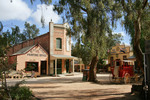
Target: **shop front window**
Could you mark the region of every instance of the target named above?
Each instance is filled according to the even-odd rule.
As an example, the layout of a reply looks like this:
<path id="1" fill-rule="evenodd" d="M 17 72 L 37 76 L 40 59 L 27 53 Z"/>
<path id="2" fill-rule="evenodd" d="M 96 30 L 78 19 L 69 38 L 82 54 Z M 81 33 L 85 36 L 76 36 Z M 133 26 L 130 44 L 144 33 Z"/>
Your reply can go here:
<path id="1" fill-rule="evenodd" d="M 33 71 L 38 72 L 38 62 L 26 62 L 26 66 L 25 70 L 28 71 Z"/>

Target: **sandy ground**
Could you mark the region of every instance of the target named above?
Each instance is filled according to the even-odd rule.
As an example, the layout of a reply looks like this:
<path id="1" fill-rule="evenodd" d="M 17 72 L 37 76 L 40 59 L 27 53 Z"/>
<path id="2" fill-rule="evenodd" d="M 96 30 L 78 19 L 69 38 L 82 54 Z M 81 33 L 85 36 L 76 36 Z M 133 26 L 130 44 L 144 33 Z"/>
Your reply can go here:
<path id="1" fill-rule="evenodd" d="M 131 94 L 131 84 L 111 84 L 109 81 L 109 74 L 98 74 L 97 77 L 100 82 L 100 83 L 83 82 L 82 79 L 82 74 L 80 73 L 75 73 L 75 75 L 73 76 L 60 75 L 59 77 L 42 77 L 31 79 L 26 79 L 26 83 L 25 85 L 30 87 L 30 88 L 33 92 L 34 95 L 41 100 L 140 100 L 139 97 L 133 94 Z M 13 81 L 8 81 L 11 82 Z"/>

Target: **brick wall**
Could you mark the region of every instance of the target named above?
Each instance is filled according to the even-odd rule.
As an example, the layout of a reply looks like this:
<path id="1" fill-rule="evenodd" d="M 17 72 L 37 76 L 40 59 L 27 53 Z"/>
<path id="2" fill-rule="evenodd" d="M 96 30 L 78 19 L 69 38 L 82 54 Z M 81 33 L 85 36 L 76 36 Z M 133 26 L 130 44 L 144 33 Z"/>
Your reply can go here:
<path id="1" fill-rule="evenodd" d="M 70 47 L 70 51 L 67 51 L 66 48 L 66 32 L 65 28 L 60 27 L 56 27 L 54 26 L 53 42 L 53 54 L 64 55 L 70 55 L 71 57 L 71 44 Z M 50 53 L 49 54 L 50 50 L 50 36 L 49 32 L 45 34 L 44 34 L 33 39 L 28 40 L 14 46 L 10 48 L 9 47 L 9 51 L 7 53 L 8 56 L 13 55 L 11 54 L 15 53 L 21 49 L 26 47 L 31 46 L 35 44 L 39 44 L 46 50 L 49 55 Z M 56 38 L 61 38 L 62 40 L 62 48 L 61 50 L 57 50 L 56 47 Z M 71 38 L 70 39 L 71 41 Z"/>
<path id="2" fill-rule="evenodd" d="M 64 41 L 64 29 L 62 27 L 62 29 L 55 27 L 54 30 L 54 35 L 53 40 L 54 46 L 53 44 L 54 48 L 53 47 L 54 51 L 54 55 L 55 54 L 63 55 L 64 53 L 64 44 L 65 46 Z M 57 50 L 56 47 L 56 38 L 61 38 L 62 40 L 62 49 L 61 50 Z"/>
<path id="3" fill-rule="evenodd" d="M 9 48 L 8 52 L 7 53 L 8 56 L 13 55 L 11 54 L 15 53 L 21 49 L 26 47 L 31 46 L 35 44 L 40 44 L 47 52 L 48 54 L 49 52 L 49 42 L 50 44 L 49 36 L 49 32 L 45 34 L 44 34 L 33 39 L 28 40 L 21 43 L 13 46 L 14 47 Z"/>
<path id="4" fill-rule="evenodd" d="M 13 64 L 16 63 L 17 59 L 17 56 L 10 56 L 9 59 L 9 64 Z"/>
<path id="5" fill-rule="evenodd" d="M 67 55 L 71 56 L 71 44 L 70 47 L 70 51 L 67 51 L 66 46 L 66 32 L 64 28 L 60 28 L 54 27 L 54 35 L 53 39 L 54 47 L 54 54 L 63 55 Z M 57 50 L 56 47 L 56 38 L 61 38 L 62 40 L 62 49 L 61 50 Z M 70 40 L 71 42 L 71 37 Z"/>

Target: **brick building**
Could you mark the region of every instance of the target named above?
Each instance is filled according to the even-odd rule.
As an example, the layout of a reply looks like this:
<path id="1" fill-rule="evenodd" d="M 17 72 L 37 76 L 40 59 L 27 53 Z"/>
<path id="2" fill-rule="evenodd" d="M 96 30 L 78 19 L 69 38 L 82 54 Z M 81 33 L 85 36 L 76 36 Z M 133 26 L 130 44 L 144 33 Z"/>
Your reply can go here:
<path id="1" fill-rule="evenodd" d="M 41 75 L 55 75 L 59 74 L 66 73 L 74 72 L 74 59 L 76 59 L 76 57 L 71 56 L 71 37 L 67 35 L 67 30 L 65 29 L 69 28 L 69 27 L 68 23 L 60 24 L 55 24 L 52 22 L 50 22 L 49 25 L 49 32 L 46 33 L 33 39 L 28 40 L 13 46 L 14 47 L 11 47 L 7 53 L 11 61 L 15 61 L 17 62 L 16 66 L 16 70 L 21 70 L 26 69 L 26 72 L 30 72 L 32 70 L 36 72 L 36 75 L 40 76 Z M 72 61 L 72 65 L 71 63 Z"/>

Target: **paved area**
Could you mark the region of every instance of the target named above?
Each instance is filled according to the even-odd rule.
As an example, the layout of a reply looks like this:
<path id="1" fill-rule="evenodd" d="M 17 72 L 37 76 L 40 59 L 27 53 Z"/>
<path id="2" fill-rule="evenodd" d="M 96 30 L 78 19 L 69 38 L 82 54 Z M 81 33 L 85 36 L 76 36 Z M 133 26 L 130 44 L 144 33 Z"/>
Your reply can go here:
<path id="1" fill-rule="evenodd" d="M 61 75 L 58 77 L 44 77 L 32 78 L 26 79 L 26 83 L 24 85 L 28 86 L 33 92 L 36 97 L 42 100 L 138 100 L 140 99 L 136 96 L 137 95 L 131 94 L 131 84 L 111 84 L 109 81 L 109 74 L 97 74 L 97 77 L 100 82 L 100 83 L 83 82 L 82 79 L 82 74 L 80 73 L 75 73 L 74 76 L 70 75 Z M 8 79 L 8 83 L 10 86 L 10 84 L 12 85 L 21 80 L 17 79 Z"/>

